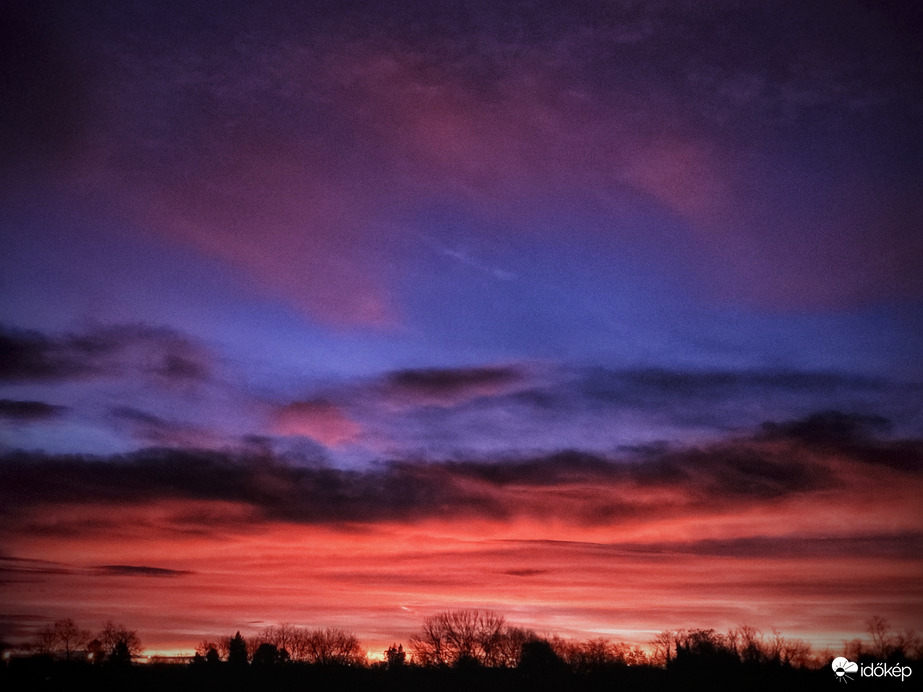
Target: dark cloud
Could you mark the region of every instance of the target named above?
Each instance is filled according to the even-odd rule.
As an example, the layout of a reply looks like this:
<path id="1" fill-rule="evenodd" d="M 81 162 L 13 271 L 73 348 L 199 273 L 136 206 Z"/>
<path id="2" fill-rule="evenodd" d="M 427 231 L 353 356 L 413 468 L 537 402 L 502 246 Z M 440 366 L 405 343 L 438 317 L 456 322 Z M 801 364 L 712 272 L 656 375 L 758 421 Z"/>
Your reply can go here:
<path id="1" fill-rule="evenodd" d="M 581 378 L 583 391 L 595 399 L 620 403 L 641 402 L 652 398 L 687 399 L 706 399 L 723 398 L 748 392 L 785 392 L 818 396 L 827 396 L 845 391 L 875 391 L 887 386 L 886 382 L 868 377 L 830 372 L 779 370 L 700 370 L 696 371 L 656 368 L 633 370 L 616 370 L 604 368 L 586 369 Z"/>
<path id="2" fill-rule="evenodd" d="M 123 457 L 95 458 L 9 454 L 0 463 L 0 498 L 5 511 L 11 518 L 41 506 L 77 503 L 137 504 L 169 499 L 226 501 L 250 507 L 255 516 L 304 523 L 399 521 L 433 518 L 483 517 L 503 520 L 516 516 L 557 517 L 588 524 L 615 522 L 652 513 L 705 512 L 845 488 L 845 465 L 879 464 L 910 477 L 923 471 L 923 440 L 889 442 L 853 438 L 848 447 L 838 447 L 833 455 L 819 453 L 814 442 L 807 444 L 796 437 L 767 439 L 763 433 L 697 448 L 652 452 L 641 458 L 614 459 L 574 451 L 533 458 L 495 461 L 408 461 L 384 463 L 364 469 L 348 470 L 319 465 L 297 465 L 271 455 L 182 450 L 150 450 Z M 651 494 L 664 498 L 653 505 L 647 499 Z"/>
<path id="3" fill-rule="evenodd" d="M 452 462 L 444 466 L 460 477 L 476 478 L 497 486 L 514 485 L 553 485 L 565 483 L 571 480 L 580 480 L 604 482 L 608 479 L 625 477 L 627 472 L 632 467 L 628 464 L 617 463 L 600 456 L 583 452 L 570 450 L 533 459 L 511 460 L 505 462 L 473 461 Z"/>
<path id="4" fill-rule="evenodd" d="M 99 573 L 116 576 L 136 576 L 159 577 L 172 577 L 183 576 L 194 573 L 186 570 L 177 570 L 147 566 L 123 565 L 105 565 L 98 568 Z"/>
<path id="5" fill-rule="evenodd" d="M 186 570 L 176 570 L 151 566 L 121 565 L 103 565 L 89 568 L 79 567 L 75 565 L 58 562 L 14 557 L 0 557 L 0 574 L 6 573 L 15 578 L 34 578 L 43 575 L 51 575 L 89 573 L 116 576 L 133 576 L 172 577 L 188 575 L 194 573 Z"/>
<path id="6" fill-rule="evenodd" d="M 396 390 L 416 394 L 432 396 L 456 396 L 485 389 L 504 387 L 521 382 L 525 376 L 519 369 L 512 367 L 479 367 L 473 368 L 439 369 L 412 369 L 397 371 L 388 376 L 387 383 Z"/>
<path id="7" fill-rule="evenodd" d="M 34 422 L 52 419 L 61 416 L 69 407 L 54 405 L 38 401 L 22 401 L 3 399 L 0 402 L 0 418 L 5 418 L 16 421 Z"/>
<path id="8" fill-rule="evenodd" d="M 18 333 L 0 332 L 0 377 L 4 380 L 37 380 L 54 379 L 83 374 L 87 371 L 77 363 L 63 362 L 50 356 L 51 341 L 36 332 L 24 332 Z"/>
<path id="9" fill-rule="evenodd" d="M 88 377 L 106 377 L 129 374 L 140 375 L 166 383 L 179 383 L 204 380 L 208 377 L 209 357 L 205 349 L 188 338 L 170 329 L 135 325 L 119 325 L 89 330 L 83 333 L 50 336 L 32 331 L 13 331 L 0 328 L 0 379 L 13 382 L 34 381 L 55 381 Z"/>
<path id="10" fill-rule="evenodd" d="M 889 431 L 891 427 L 890 420 L 881 416 L 861 415 L 832 410 L 815 413 L 803 419 L 778 424 L 769 422 L 763 426 L 766 436 L 772 439 L 784 438 L 797 439 L 806 443 L 824 445 L 839 445 L 859 443 Z"/>
<path id="11" fill-rule="evenodd" d="M 822 411 L 799 420 L 779 424 L 767 423 L 762 426 L 763 435 L 770 440 L 791 440 L 815 449 L 838 452 L 869 464 L 880 465 L 902 470 L 918 472 L 923 470 L 923 450 L 917 441 L 882 439 L 883 435 L 891 430 L 891 421 L 881 416 L 850 413 L 839 411 Z"/>
<path id="12" fill-rule="evenodd" d="M 387 454 L 396 458 L 460 459 L 537 457 L 567 448 L 611 458 L 658 456 L 674 443 L 680 448 L 694 440 L 712 440 L 731 435 L 742 435 L 766 421 L 795 421 L 827 408 L 850 412 L 872 411 L 894 423 L 888 430 L 878 431 L 884 438 L 916 437 L 923 433 L 923 416 L 917 403 L 923 395 L 922 385 L 846 373 L 784 370 L 661 369 L 621 369 L 526 363 L 495 368 L 396 371 L 356 386 L 323 392 L 364 429 L 365 440 L 388 440 Z"/>

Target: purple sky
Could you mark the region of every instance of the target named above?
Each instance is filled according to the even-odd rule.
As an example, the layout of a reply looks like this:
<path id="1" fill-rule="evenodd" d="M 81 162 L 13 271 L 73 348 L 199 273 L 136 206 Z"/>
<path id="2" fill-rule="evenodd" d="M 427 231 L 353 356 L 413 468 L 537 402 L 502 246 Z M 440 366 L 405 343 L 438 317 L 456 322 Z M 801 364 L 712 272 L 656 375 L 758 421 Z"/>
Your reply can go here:
<path id="1" fill-rule="evenodd" d="M 74 453 L 122 464 L 118 456 L 152 448 L 268 457 L 285 466 L 329 467 L 358 473 L 400 462 L 518 464 L 565 452 L 632 465 L 658 455 L 713 449 L 791 426 L 918 448 L 923 434 L 923 164 L 920 9 L 908 2 L 508 2 L 282 3 L 94 2 L 8 3 L 3 31 L 0 299 L 0 451 L 8 457 L 25 449 L 40 464 Z M 904 471 L 918 478 L 919 451 Z M 918 541 L 920 523 L 900 529 Z"/>

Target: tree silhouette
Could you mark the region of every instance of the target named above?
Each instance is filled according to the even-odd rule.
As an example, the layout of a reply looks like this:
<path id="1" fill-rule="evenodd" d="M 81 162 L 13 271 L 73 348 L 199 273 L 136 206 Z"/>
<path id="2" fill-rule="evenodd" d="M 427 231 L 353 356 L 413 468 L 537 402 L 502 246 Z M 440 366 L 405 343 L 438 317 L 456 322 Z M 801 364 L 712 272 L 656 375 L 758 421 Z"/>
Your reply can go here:
<path id="1" fill-rule="evenodd" d="M 524 644 L 539 639 L 535 632 L 531 630 L 517 627 L 504 627 L 495 640 L 490 648 L 489 655 L 485 661 L 486 665 L 515 668 L 519 665 Z"/>
<path id="2" fill-rule="evenodd" d="M 227 657 L 228 663 L 234 666 L 246 666 L 248 662 L 248 652 L 246 643 L 238 630 L 235 636 L 229 639 L 227 647 L 228 651 Z"/>
<path id="3" fill-rule="evenodd" d="M 269 643 L 275 645 L 279 651 L 284 651 L 292 658 L 297 659 L 301 658 L 303 642 L 302 630 L 287 623 L 270 626 L 263 629 L 257 636 L 259 643 Z"/>
<path id="4" fill-rule="evenodd" d="M 195 655 L 198 657 L 199 662 L 212 664 L 220 662 L 219 645 L 207 639 L 203 639 L 197 647 Z"/>
<path id="5" fill-rule="evenodd" d="M 405 663 L 406 655 L 401 644 L 393 644 L 385 651 L 385 661 L 386 659 L 388 669 L 394 669 L 401 668 Z"/>
<path id="6" fill-rule="evenodd" d="M 34 648 L 39 654 L 50 655 L 55 652 L 57 643 L 55 630 L 52 625 L 40 629 L 36 632 L 34 644 Z"/>
<path id="7" fill-rule="evenodd" d="M 278 662 L 279 650 L 274 644 L 268 642 L 264 642 L 257 648 L 252 657 L 252 662 L 254 666 L 267 666 Z"/>
<path id="8" fill-rule="evenodd" d="M 309 633 L 305 643 L 305 660 L 322 665 L 356 665 L 364 662 L 364 657 L 358 639 L 351 633 L 335 628 L 313 630 Z"/>
<path id="9" fill-rule="evenodd" d="M 111 620 L 105 623 L 102 630 L 97 634 L 97 638 L 101 643 L 104 651 L 111 660 L 116 655 L 116 647 L 119 647 L 119 655 L 127 656 L 128 660 L 144 651 L 140 640 L 135 631 L 129 630 L 122 625 L 115 626 Z"/>
<path id="10" fill-rule="evenodd" d="M 104 662 L 106 656 L 106 652 L 102 642 L 99 638 L 93 638 L 87 645 L 87 657 L 90 662 L 95 663 L 100 663 Z"/>
<path id="11" fill-rule="evenodd" d="M 39 653 L 50 655 L 63 655 L 66 660 L 70 660 L 75 652 L 86 646 L 91 637 L 90 632 L 78 628 L 73 620 L 68 618 L 56 621 L 50 626 L 43 627 L 37 632 L 34 646 Z"/>
<path id="12" fill-rule="evenodd" d="M 566 669 L 566 665 L 558 655 L 550 642 L 544 639 L 534 639 L 523 644 L 518 668 L 528 674 L 546 676 L 560 673 Z"/>
<path id="13" fill-rule="evenodd" d="M 652 649 L 651 660 L 656 665 L 668 666 L 672 661 L 674 650 L 674 632 L 670 630 L 663 630 L 654 637 L 650 642 Z"/>
<path id="14" fill-rule="evenodd" d="M 113 647 L 109 654 L 109 663 L 114 666 L 126 666 L 130 664 L 132 659 L 132 654 L 127 643 L 123 640 L 119 640 Z"/>
<path id="15" fill-rule="evenodd" d="M 441 613 L 425 619 L 420 633 L 411 637 L 410 644 L 416 660 L 426 665 L 454 666 L 472 664 L 492 665 L 496 654 L 500 651 L 504 630 L 504 618 L 491 612 L 481 612 L 474 610 L 461 610 Z"/>
<path id="16" fill-rule="evenodd" d="M 90 633 L 86 630 L 82 630 L 78 628 L 72 619 L 66 619 L 55 622 L 53 627 L 55 636 L 65 655 L 65 660 L 70 660 L 73 653 L 80 648 L 86 645 L 90 638 Z"/>

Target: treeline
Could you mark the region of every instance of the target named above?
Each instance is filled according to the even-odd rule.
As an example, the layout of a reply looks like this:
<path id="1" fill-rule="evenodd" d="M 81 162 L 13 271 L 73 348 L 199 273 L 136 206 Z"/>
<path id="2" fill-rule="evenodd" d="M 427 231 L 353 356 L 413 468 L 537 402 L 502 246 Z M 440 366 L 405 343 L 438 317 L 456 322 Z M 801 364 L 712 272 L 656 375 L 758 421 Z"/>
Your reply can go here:
<path id="1" fill-rule="evenodd" d="M 367 664 L 367 657 L 354 634 L 335 628 L 309 629 L 285 624 L 265 628 L 254 637 L 244 638 L 239 631 L 234 636 L 214 641 L 207 639 L 201 641 L 191 662 L 198 665 L 218 662 L 224 660 L 233 665 L 241 664 L 268 665 L 279 663 L 300 662 L 326 666 L 361 666 Z"/>
<path id="2" fill-rule="evenodd" d="M 72 620 L 61 620 L 41 629 L 27 649 L 30 655 L 8 659 L 2 675 L 12 689 L 28 689 L 39 680 L 66 680 L 69 676 L 94 685 L 108 680 L 107 675 L 132 675 L 137 687 L 188 689 L 281 689 L 302 687 L 365 689 L 468 689 L 475 685 L 485 689 L 606 689 L 614 685 L 652 689 L 695 682 L 732 687 L 745 683 L 751 689 L 782 685 L 790 689 L 809 689 L 831 675 L 830 660 L 843 655 L 854 661 L 919 661 L 923 652 L 923 639 L 912 631 L 893 631 L 881 617 L 867 621 L 868 640 L 855 639 L 836 651 L 814 652 L 806 641 L 785 637 L 776 631 L 766 634 L 751 626 L 741 626 L 722 633 L 712 629 L 663 630 L 644 647 L 600 638 L 575 641 L 508 624 L 503 617 L 491 612 L 461 610 L 443 612 L 428 618 L 406 644 L 395 643 L 383 652 L 365 652 L 355 634 L 337 628 L 313 629 L 284 624 L 267 627 L 252 636 L 234 635 L 202 639 L 185 666 L 129 665 L 143 651 L 137 633 L 107 621 L 99 631 L 80 630 Z"/>
<path id="3" fill-rule="evenodd" d="M 62 619 L 40 629 L 31 645 L 25 648 L 38 655 L 61 658 L 67 661 L 76 660 L 83 660 L 94 663 L 127 664 L 143 652 L 141 641 L 136 632 L 121 625 L 115 625 L 110 619 L 97 631 L 79 628 L 72 619 Z"/>
<path id="4" fill-rule="evenodd" d="M 912 631 L 892 631 L 885 619 L 878 617 L 866 621 L 870 640 L 855 639 L 844 643 L 842 650 L 814 652 L 810 644 L 802 639 L 786 637 L 776 630 L 766 633 L 746 624 L 722 633 L 712 629 L 665 629 L 648 642 L 648 648 L 602 638 L 575 641 L 508 624 L 504 617 L 490 611 L 459 610 L 443 612 L 425 619 L 419 631 L 409 638 L 407 649 L 397 642 L 382 653 L 382 663 L 371 663 L 378 651 L 367 656 L 355 635 L 339 629 L 309 629 L 286 624 L 271 626 L 250 637 L 236 636 L 200 641 L 192 663 L 223 662 L 260 665 L 294 662 L 347 666 L 380 665 L 389 668 L 412 666 L 447 668 L 471 667 L 510 668 L 551 665 L 582 673 L 606 668 L 640 666 L 667 668 L 692 660 L 799 668 L 826 666 L 832 658 L 842 654 L 854 660 L 918 660 L 923 654 L 923 638 Z"/>

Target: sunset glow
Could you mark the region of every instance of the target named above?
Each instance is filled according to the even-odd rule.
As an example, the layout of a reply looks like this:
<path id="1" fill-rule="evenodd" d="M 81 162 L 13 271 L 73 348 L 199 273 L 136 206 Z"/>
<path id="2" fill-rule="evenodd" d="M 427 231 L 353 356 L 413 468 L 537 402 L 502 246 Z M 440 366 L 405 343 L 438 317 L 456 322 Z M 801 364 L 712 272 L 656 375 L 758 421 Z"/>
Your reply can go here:
<path id="1" fill-rule="evenodd" d="M 353 632 L 374 660 L 442 610 L 477 608 L 548 635 L 647 644 L 662 629 L 755 627 L 797 637 L 836 654 L 877 615 L 897 630 L 923 630 L 923 181 L 918 10 L 877 3 L 591 3 L 585 7 L 530 1 L 523 3 L 222 3 L 221 12 L 207 3 L 13 3 L 6 33 L 0 292 L 0 641 L 25 644 L 46 624 L 68 617 L 89 628 L 111 619 L 136 629 L 148 654 L 191 652 L 199 642 L 284 623 Z"/>

